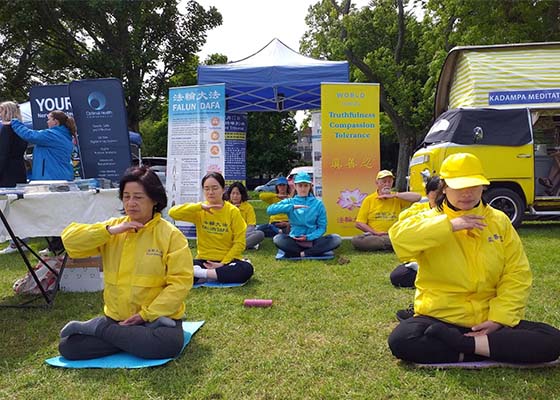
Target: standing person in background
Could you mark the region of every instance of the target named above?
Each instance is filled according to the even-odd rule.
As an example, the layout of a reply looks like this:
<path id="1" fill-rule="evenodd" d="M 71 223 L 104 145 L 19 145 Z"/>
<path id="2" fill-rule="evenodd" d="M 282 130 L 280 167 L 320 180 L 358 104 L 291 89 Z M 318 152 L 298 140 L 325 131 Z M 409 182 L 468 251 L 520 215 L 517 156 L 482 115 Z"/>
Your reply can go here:
<path id="1" fill-rule="evenodd" d="M 247 190 L 241 182 L 234 182 L 229 187 L 226 193 L 226 199 L 240 210 L 242 216 L 247 225 L 246 236 L 246 249 L 258 249 L 260 243 L 264 240 L 265 236 L 264 232 L 256 230 L 256 215 L 253 206 L 248 201 L 249 197 L 248 196 Z"/>
<path id="2" fill-rule="evenodd" d="M 2 121 L 2 126 L 0 132 L 0 187 L 15 187 L 17 183 L 26 183 L 26 171 L 24 159 L 24 154 L 27 147 L 27 142 L 14 133 L 11 124 L 12 119 L 21 120 L 21 114 L 18 104 L 10 101 L 0 103 L 0 117 Z"/>
<path id="3" fill-rule="evenodd" d="M 17 119 L 12 119 L 11 125 L 15 133 L 24 140 L 35 145 L 33 153 L 33 163 L 31 180 L 63 180 L 72 181 L 74 178 L 73 168 L 71 158 L 73 147 L 73 138 L 76 134 L 76 125 L 74 119 L 61 111 L 56 110 L 49 113 L 47 117 L 47 124 L 48 128 L 43 130 L 33 130 L 28 128 L 21 122 Z"/>
<path id="4" fill-rule="evenodd" d="M 483 188 L 489 184 L 478 158 L 468 153 L 457 153 L 447 157 L 441 165 L 442 193 L 436 201 L 437 207 L 401 220 L 394 224 L 389 232 L 397 256 L 402 260 L 416 259 L 420 266 L 416 280 L 416 291 L 414 305 L 415 315 L 401 322 L 389 336 L 388 345 L 396 358 L 419 363 L 446 363 L 489 359 L 502 362 L 523 363 L 538 363 L 556 360 L 560 355 L 560 331 L 548 324 L 524 320 L 532 279 L 530 267 L 519 236 L 506 215 L 486 204 L 482 198 Z"/>
<path id="5" fill-rule="evenodd" d="M 51 112 L 47 116 L 47 124 L 48 128 L 43 130 L 33 130 L 26 127 L 23 123 L 16 119 L 12 119 L 11 125 L 16 134 L 23 139 L 35 145 L 33 153 L 33 163 L 31 176 L 30 180 L 63 180 L 70 181 L 74 180 L 74 173 L 72 161 L 73 140 L 76 136 L 76 125 L 74 119 L 61 111 L 56 110 Z M 55 254 L 61 253 L 64 249 L 62 242 L 60 237 L 52 237 L 47 239 L 50 247 L 40 252 L 40 254 L 51 252 Z"/>
<path id="6" fill-rule="evenodd" d="M 19 183 L 27 183 L 27 174 L 25 165 L 24 156 L 27 146 L 27 142 L 14 133 L 11 124 L 12 119 L 22 120 L 19 105 L 14 102 L 8 101 L 0 104 L 0 117 L 2 120 L 2 126 L 0 132 L 0 187 L 14 187 Z M 0 255 L 9 254 L 17 252 L 17 248 L 14 242 L 10 240 L 9 245 L 0 251 Z M 22 250 L 27 251 L 27 248 L 23 245 Z M 28 240 L 22 239 L 26 242 Z"/>
<path id="7" fill-rule="evenodd" d="M 264 224 L 257 226 L 257 229 L 264 232 L 266 237 L 274 237 L 276 234 L 281 233 L 289 234 L 290 230 L 290 226 L 288 216 L 282 213 L 269 216 L 269 224 Z M 275 186 L 276 193 L 264 192 L 259 195 L 259 199 L 270 205 L 277 203 L 291 196 L 288 189 L 288 180 L 284 177 L 279 177 Z"/>
<path id="8" fill-rule="evenodd" d="M 312 256 L 319 256 L 340 246 L 342 240 L 340 236 L 336 234 L 325 235 L 327 224 L 327 217 L 325 208 L 322 202 L 313 195 L 311 177 L 306 172 L 299 172 L 294 179 L 296 195 L 292 197 L 271 205 L 266 209 L 269 216 L 281 213 L 288 215 L 291 229 L 289 234 L 279 233 L 273 239 L 274 243 L 279 249 L 283 250 L 288 258 Z"/>
<path id="9" fill-rule="evenodd" d="M 239 209 L 232 204 L 223 200 L 225 189 L 225 181 L 222 175 L 216 172 L 209 172 L 202 179 L 202 186 L 206 200 L 198 203 L 188 203 L 172 207 L 169 211 L 169 216 L 175 220 L 191 222 L 196 225 L 197 243 L 197 253 L 194 263 L 194 284 L 207 280 L 225 283 L 243 283 L 249 280 L 253 273 L 253 265 L 248 261 L 241 258 L 246 246 L 246 224 Z"/>
<path id="10" fill-rule="evenodd" d="M 132 167 L 125 172 L 119 184 L 119 197 L 122 201 L 126 216 L 92 224 L 71 223 L 61 234 L 70 257 L 82 258 L 101 255 L 104 269 L 104 315 L 87 321 L 71 321 L 61 329 L 59 349 L 62 356 L 75 360 L 96 358 L 124 351 L 142 358 L 155 359 L 174 357 L 180 353 L 183 345 L 182 319 L 185 311 L 185 299 L 192 285 L 193 269 L 192 256 L 187 240 L 179 230 L 160 215 L 168 203 L 164 187 L 155 173 L 146 167 Z"/>
<path id="11" fill-rule="evenodd" d="M 392 250 L 392 246 L 388 234 L 389 228 L 396 222 L 401 211 L 422 198 L 419 194 L 412 192 L 395 192 L 391 190 L 394 182 L 394 176 L 390 170 L 381 170 L 377 175 L 376 179 L 377 191 L 364 199 L 359 210 L 355 226 L 365 233 L 352 237 L 352 244 L 356 250 L 367 251 Z"/>

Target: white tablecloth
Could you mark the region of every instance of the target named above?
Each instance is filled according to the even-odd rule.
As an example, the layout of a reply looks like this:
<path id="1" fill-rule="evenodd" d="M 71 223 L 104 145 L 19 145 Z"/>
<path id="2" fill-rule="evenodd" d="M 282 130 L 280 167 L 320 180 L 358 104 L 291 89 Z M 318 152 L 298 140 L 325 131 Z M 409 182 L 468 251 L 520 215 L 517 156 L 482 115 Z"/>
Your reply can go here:
<path id="1" fill-rule="evenodd" d="M 94 223 L 121 216 L 122 204 L 118 197 L 118 189 L 102 189 L 86 191 L 27 193 L 22 199 L 17 199 L 17 195 L 5 195 L 0 198 L 0 206 L 15 234 L 21 238 L 30 237 L 60 236 L 63 229 L 72 222 L 89 223 Z M 0 242 L 8 240 L 9 234 L 0 220 Z"/>

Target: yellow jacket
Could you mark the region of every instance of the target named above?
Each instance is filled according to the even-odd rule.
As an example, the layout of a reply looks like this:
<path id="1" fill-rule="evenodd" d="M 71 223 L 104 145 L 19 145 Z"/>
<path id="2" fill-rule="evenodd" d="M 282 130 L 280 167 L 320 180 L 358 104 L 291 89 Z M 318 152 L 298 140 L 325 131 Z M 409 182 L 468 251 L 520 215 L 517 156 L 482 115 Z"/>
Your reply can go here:
<path id="1" fill-rule="evenodd" d="M 399 214 L 398 219 L 398 220 L 402 220 L 407 218 L 418 213 L 424 212 L 429 210 L 431 209 L 430 204 L 427 200 L 426 202 L 416 202 L 414 203 L 409 207 L 405 209 Z"/>
<path id="2" fill-rule="evenodd" d="M 241 259 L 244 250 L 246 246 L 246 224 L 242 217 L 238 208 L 226 201 L 221 209 L 212 209 L 212 213 L 202 210 L 202 203 L 188 203 L 172 207 L 169 211 L 169 216 L 176 220 L 194 223 L 196 227 L 197 237 L 197 253 L 196 258 L 220 262 L 224 264 L 228 264 L 234 259 Z"/>
<path id="3" fill-rule="evenodd" d="M 518 235 L 505 214 L 488 206 L 480 205 L 474 209 L 467 211 L 454 211 L 445 205 L 441 212 L 436 209 L 411 216 L 394 224 L 388 232 L 394 249 L 400 260 L 417 259 L 420 266 L 415 284 L 416 290 L 414 306 L 416 314 L 425 315 L 465 327 L 471 327 L 488 320 L 494 321 L 507 326 L 516 326 L 523 317 L 532 281 L 532 276 L 523 247 Z M 482 230 L 473 229 L 453 232 L 450 220 L 465 214 L 476 214 L 484 216 L 484 223 L 488 225 Z"/>
<path id="4" fill-rule="evenodd" d="M 256 215 L 253 207 L 249 202 L 245 201 L 246 202 L 241 202 L 241 204 L 237 207 L 239 210 L 243 218 L 247 225 L 256 225 Z"/>
<path id="5" fill-rule="evenodd" d="M 170 223 L 161 218 L 161 214 L 156 213 L 153 219 L 137 232 L 130 231 L 122 234 L 110 235 L 105 226 L 113 226 L 125 221 L 129 221 L 129 217 L 114 218 L 104 222 L 93 224 L 72 223 L 64 229 L 61 236 L 67 252 L 71 257 L 81 258 L 101 255 L 103 261 L 104 283 L 104 313 L 114 320 L 122 321 L 137 313 L 146 321 L 152 321 L 162 316 L 178 319 L 183 317 L 185 309 L 184 301 L 193 283 L 193 261 L 187 240 L 181 232 Z"/>
<path id="6" fill-rule="evenodd" d="M 374 192 L 365 198 L 362 203 L 355 221 L 358 222 L 365 223 L 376 231 L 381 232 L 388 232 L 389 229 L 397 220 L 401 211 L 407 207 L 412 203 L 398 198 L 382 199 L 378 199 L 378 193 Z"/>
<path id="7" fill-rule="evenodd" d="M 274 204 L 280 202 L 282 199 L 279 198 L 276 193 L 268 192 L 263 192 L 259 194 L 259 199 L 269 204 Z M 287 214 L 276 214 L 270 216 L 269 221 L 269 225 L 277 222 L 288 222 L 289 220 Z"/>

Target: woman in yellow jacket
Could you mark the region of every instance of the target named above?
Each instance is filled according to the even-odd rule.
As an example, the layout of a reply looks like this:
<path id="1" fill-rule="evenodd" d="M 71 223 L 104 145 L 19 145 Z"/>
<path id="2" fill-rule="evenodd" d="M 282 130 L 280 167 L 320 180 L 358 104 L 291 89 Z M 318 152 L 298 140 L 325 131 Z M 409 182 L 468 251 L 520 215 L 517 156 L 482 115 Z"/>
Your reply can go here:
<path id="1" fill-rule="evenodd" d="M 183 343 L 182 319 L 185 309 L 185 299 L 192 285 L 193 273 L 192 257 L 186 238 L 176 227 L 161 218 L 161 212 L 168 202 L 165 190 L 156 174 L 145 167 L 134 167 L 126 171 L 120 183 L 119 196 L 123 203 L 126 216 L 94 224 L 71 223 L 62 233 L 62 239 L 67 252 L 71 257 L 80 258 L 101 255 L 104 269 L 104 316 L 83 322 L 71 321 L 61 331 L 60 354 L 69 359 L 84 359 L 100 357 L 122 351 L 144 358 L 156 359 L 174 357 L 180 353 Z"/>
<path id="2" fill-rule="evenodd" d="M 247 225 L 246 232 L 246 249 L 258 249 L 260 243 L 264 240 L 265 236 L 264 232 L 256 230 L 256 216 L 254 208 L 248 201 L 249 198 L 247 190 L 241 182 L 234 182 L 227 189 L 225 197 L 228 201 L 239 209 L 243 218 Z"/>
<path id="3" fill-rule="evenodd" d="M 483 187 L 489 183 L 485 177 L 480 161 L 472 154 L 458 153 L 450 156 L 442 163 L 440 174 L 443 181 L 442 194 L 436 202 L 437 208 L 398 221 L 389 231 L 393 247 L 401 260 L 417 259 L 419 265 L 414 306 L 415 316 L 401 322 L 389 336 L 389 346 L 394 355 L 400 359 L 421 363 L 443 363 L 489 359 L 505 362 L 536 363 L 556 360 L 560 355 L 560 331 L 547 324 L 523 320 L 532 279 L 528 261 L 519 237 L 505 214 L 485 204 L 482 198 Z"/>
<path id="4" fill-rule="evenodd" d="M 242 259 L 242 253 L 246 246 L 246 224 L 238 208 L 232 204 L 223 200 L 225 189 L 225 181 L 222 175 L 216 172 L 212 172 L 205 175 L 202 180 L 202 188 L 207 201 L 196 203 L 188 203 L 172 207 L 169 211 L 169 216 L 175 220 L 191 222 L 196 225 L 197 239 L 197 253 L 194 263 L 194 271 L 195 283 L 199 283 L 203 280 L 217 281 L 223 283 L 243 283 L 249 280 L 253 273 L 253 267 L 249 261 Z"/>

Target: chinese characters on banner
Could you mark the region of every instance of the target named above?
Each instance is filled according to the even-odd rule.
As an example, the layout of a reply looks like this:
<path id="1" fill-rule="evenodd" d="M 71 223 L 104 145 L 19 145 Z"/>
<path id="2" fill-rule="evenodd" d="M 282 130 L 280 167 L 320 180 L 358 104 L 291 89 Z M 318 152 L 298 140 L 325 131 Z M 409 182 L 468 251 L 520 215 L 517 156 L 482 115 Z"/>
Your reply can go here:
<path id="1" fill-rule="evenodd" d="M 355 220 L 362 200 L 376 189 L 375 178 L 380 166 L 379 123 L 379 84 L 349 84 L 323 83 L 321 87 L 322 176 L 322 187 L 323 201 L 327 210 L 328 220 L 327 233 L 337 233 L 344 237 L 350 237 L 360 233 L 355 227 Z"/>
<path id="2" fill-rule="evenodd" d="M 246 143 L 247 121 L 247 113 L 226 113 L 225 126 L 225 173 L 224 177 L 228 186 L 234 182 L 239 181 L 245 185 L 246 173 Z"/>
<path id="3" fill-rule="evenodd" d="M 202 201 L 201 179 L 207 172 L 217 172 L 224 173 L 225 133 L 225 84 L 220 84 L 170 88 L 169 95 L 167 167 L 166 189 L 168 194 L 169 207 L 187 202 L 197 202 Z M 184 232 L 187 237 L 195 237 L 194 225 L 178 221 L 177 226 Z"/>

